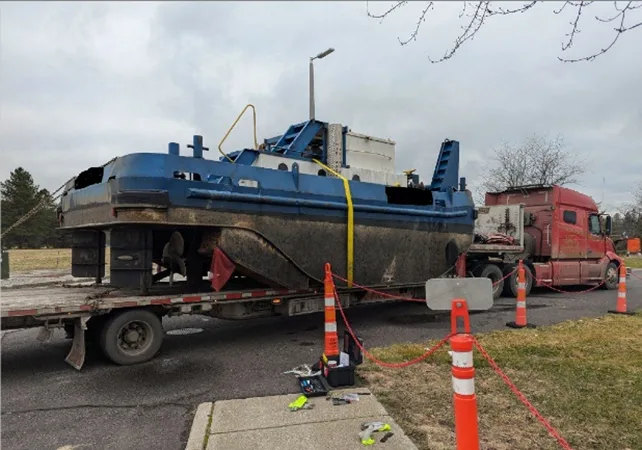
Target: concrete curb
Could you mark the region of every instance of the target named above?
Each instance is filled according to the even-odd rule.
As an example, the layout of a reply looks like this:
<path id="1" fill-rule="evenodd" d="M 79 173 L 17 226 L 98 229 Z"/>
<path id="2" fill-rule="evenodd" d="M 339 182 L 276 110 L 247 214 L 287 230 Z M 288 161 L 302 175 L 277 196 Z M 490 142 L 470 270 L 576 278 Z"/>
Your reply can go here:
<path id="1" fill-rule="evenodd" d="M 212 402 L 200 403 L 196 410 L 188 440 L 186 445 L 185 450 L 203 450 L 205 447 L 205 439 L 209 434 L 209 428 L 214 404 Z"/>
<path id="2" fill-rule="evenodd" d="M 384 421 L 393 428 L 394 437 L 385 444 L 386 450 L 417 450 L 416 446 L 367 388 L 356 389 L 365 396 L 353 405 L 336 407 L 324 397 L 311 398 L 310 402 L 314 406 L 311 410 L 292 413 L 286 406 L 301 395 L 297 393 L 252 398 L 225 400 L 200 404 L 196 411 L 186 450 L 245 450 L 258 448 L 262 449 L 281 450 L 288 448 L 335 450 L 360 450 L 364 448 L 357 435 L 363 422 Z M 381 438 L 383 434 L 376 434 L 376 441 Z M 337 394 L 345 390 L 340 389 L 332 392 Z"/>

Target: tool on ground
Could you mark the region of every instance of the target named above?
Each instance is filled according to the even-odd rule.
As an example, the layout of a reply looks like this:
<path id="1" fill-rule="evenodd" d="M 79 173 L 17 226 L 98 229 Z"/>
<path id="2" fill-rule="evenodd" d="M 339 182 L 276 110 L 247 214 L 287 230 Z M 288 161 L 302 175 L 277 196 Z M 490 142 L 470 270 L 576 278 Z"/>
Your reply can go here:
<path id="1" fill-rule="evenodd" d="M 298 377 L 299 385 L 302 393 L 307 397 L 326 396 L 328 392 L 328 388 L 324 384 L 320 376 L 316 376 L 312 377 Z"/>
<path id="2" fill-rule="evenodd" d="M 318 375 L 322 372 L 319 371 L 313 372 L 311 368 L 306 364 L 303 364 L 292 369 L 281 373 L 286 374 L 294 374 L 298 377 L 306 377 Z"/>
<path id="3" fill-rule="evenodd" d="M 359 437 L 363 445 L 373 445 L 376 441 L 372 438 L 372 434 L 376 432 L 386 431 L 390 431 L 391 429 L 390 425 L 386 423 L 382 422 L 378 422 L 366 422 L 361 425 L 362 430 L 359 434 Z"/>
<path id="4" fill-rule="evenodd" d="M 393 436 L 394 436 L 394 433 L 392 432 L 388 432 L 381 438 L 380 442 L 383 443 L 384 443 Z"/>
<path id="5" fill-rule="evenodd" d="M 308 403 L 308 399 L 305 395 L 300 395 L 295 401 L 291 402 L 288 406 L 291 411 L 296 411 L 300 409 L 311 409 L 315 406 L 314 405 Z"/>
<path id="6" fill-rule="evenodd" d="M 355 393 L 346 393 L 336 396 L 330 396 L 325 399 L 328 400 L 332 400 L 333 405 L 337 406 L 340 405 L 348 404 L 359 401 L 359 394 Z"/>

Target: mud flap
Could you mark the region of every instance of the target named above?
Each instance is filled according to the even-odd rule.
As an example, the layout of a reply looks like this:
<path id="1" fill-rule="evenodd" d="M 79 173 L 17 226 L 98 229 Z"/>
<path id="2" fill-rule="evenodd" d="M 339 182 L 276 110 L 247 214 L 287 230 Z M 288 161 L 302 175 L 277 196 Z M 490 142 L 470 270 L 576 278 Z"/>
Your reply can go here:
<path id="1" fill-rule="evenodd" d="M 87 330 L 86 322 L 90 319 L 91 315 L 86 315 L 74 319 L 74 336 L 72 346 L 65 360 L 70 365 L 79 371 L 84 363 L 86 353 L 85 340 L 85 330 Z"/>
<path id="2" fill-rule="evenodd" d="M 452 306 L 452 300 L 459 299 L 466 300 L 468 309 L 472 311 L 482 311 L 489 310 L 493 305 L 492 281 L 488 278 L 435 278 L 426 281 L 426 295 L 427 305 L 429 309 L 437 311 L 450 311 Z"/>
<path id="3" fill-rule="evenodd" d="M 39 331 L 38 336 L 35 338 L 39 341 L 44 343 L 48 342 L 51 338 L 52 334 L 52 330 L 46 326 L 42 326 Z"/>

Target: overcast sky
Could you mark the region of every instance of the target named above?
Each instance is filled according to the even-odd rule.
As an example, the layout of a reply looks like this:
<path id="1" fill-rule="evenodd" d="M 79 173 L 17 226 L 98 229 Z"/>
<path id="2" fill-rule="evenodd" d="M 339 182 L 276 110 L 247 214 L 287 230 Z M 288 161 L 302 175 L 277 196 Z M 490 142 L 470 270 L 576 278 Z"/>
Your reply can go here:
<path id="1" fill-rule="evenodd" d="M 414 167 L 429 179 L 443 138 L 461 141 L 461 173 L 474 188 L 481 165 L 503 141 L 518 142 L 530 134 L 564 135 L 569 148 L 585 161 L 588 169 L 577 188 L 604 202 L 612 207 L 631 200 L 631 191 L 642 178 L 642 28 L 624 35 L 612 50 L 592 63 L 568 64 L 557 61 L 570 16 L 552 14 L 555 4 L 539 4 L 527 14 L 494 18 L 447 63 L 431 64 L 425 56 L 437 57 L 448 48 L 459 29 L 459 2 L 438 4 L 422 28 L 416 42 L 400 47 L 398 37 L 406 37 L 413 29 L 424 2 L 412 2 L 381 23 L 366 16 L 366 2 L 210 2 L 120 2 L 16 3 L 1 4 L 1 180 L 19 165 L 30 171 L 39 185 L 53 190 L 83 169 L 130 152 L 166 152 L 168 140 L 180 142 L 183 151 L 193 134 L 201 134 L 213 150 L 244 105 L 251 101 L 257 107 L 259 140 L 284 132 L 288 125 L 308 119 L 308 57 L 332 46 L 337 52 L 315 64 L 317 119 L 345 124 L 355 131 L 397 141 L 397 171 Z M 588 19 L 571 56 L 582 56 L 605 46 L 611 36 L 609 26 L 596 26 Z M 245 118 L 225 145 L 226 150 L 252 146 L 250 117 Z M 382 11 L 389 3 L 370 3 L 374 11 Z M 611 10 L 611 2 L 594 7 Z M 205 157 L 218 158 L 212 151 Z"/>

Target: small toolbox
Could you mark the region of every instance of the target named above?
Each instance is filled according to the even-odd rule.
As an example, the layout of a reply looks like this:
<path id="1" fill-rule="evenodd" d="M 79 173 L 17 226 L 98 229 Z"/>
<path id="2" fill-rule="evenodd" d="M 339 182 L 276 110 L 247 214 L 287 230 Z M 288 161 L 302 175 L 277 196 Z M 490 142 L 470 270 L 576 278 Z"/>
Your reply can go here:
<path id="1" fill-rule="evenodd" d="M 327 383 L 332 387 L 349 386 L 353 386 L 355 383 L 355 370 L 356 366 L 353 364 L 351 362 L 349 366 L 327 367 L 326 374 Z"/>
<path id="2" fill-rule="evenodd" d="M 307 397 L 311 397 L 326 396 L 330 390 L 323 377 L 319 375 L 314 376 L 310 376 L 300 377 L 297 378 L 301 392 Z"/>

